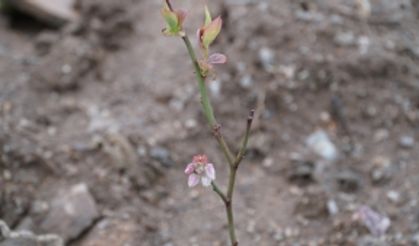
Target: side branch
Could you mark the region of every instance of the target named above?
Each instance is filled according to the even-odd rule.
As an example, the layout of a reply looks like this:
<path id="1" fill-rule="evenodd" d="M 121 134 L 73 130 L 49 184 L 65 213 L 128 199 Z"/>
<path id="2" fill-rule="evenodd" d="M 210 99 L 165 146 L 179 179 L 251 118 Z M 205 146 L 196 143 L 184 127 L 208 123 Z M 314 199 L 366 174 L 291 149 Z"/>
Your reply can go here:
<path id="1" fill-rule="evenodd" d="M 235 159 L 234 164 L 234 166 L 236 169 L 241 162 L 245 154 L 247 146 L 251 128 L 254 117 L 255 110 L 253 109 L 252 109 L 249 114 L 247 119 L 247 123 L 245 132 L 240 149 Z"/>
<path id="2" fill-rule="evenodd" d="M 222 192 L 216 184 L 215 182 L 211 182 L 212 187 L 214 192 L 216 192 L 220 197 L 225 204 L 229 203 L 228 202 L 226 195 Z"/>

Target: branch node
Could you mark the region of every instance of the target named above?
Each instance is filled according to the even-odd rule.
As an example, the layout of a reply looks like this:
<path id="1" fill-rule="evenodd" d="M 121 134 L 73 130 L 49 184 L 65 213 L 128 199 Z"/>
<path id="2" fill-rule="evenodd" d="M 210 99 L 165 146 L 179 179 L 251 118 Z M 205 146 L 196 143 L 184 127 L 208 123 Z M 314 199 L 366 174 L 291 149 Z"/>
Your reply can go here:
<path id="1" fill-rule="evenodd" d="M 216 124 L 212 127 L 212 131 L 213 135 L 217 138 L 220 138 L 221 136 L 221 125 L 217 123 L 218 124 Z"/>
<path id="2" fill-rule="evenodd" d="M 253 122 L 255 111 L 255 109 L 251 109 L 248 116 L 248 123 L 251 124 L 252 120 Z"/>

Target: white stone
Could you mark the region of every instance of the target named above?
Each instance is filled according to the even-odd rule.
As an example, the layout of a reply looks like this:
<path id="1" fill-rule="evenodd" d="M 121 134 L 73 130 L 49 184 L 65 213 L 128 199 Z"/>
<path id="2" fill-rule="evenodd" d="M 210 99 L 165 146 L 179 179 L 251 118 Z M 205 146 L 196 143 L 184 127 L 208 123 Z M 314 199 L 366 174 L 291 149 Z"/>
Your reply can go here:
<path id="1" fill-rule="evenodd" d="M 338 152 L 335 146 L 331 141 L 328 136 L 326 132 L 322 130 L 318 130 L 310 135 L 306 140 L 306 143 L 309 148 L 314 152 L 323 158 L 329 161 L 331 161 L 335 160 L 338 156 Z"/>

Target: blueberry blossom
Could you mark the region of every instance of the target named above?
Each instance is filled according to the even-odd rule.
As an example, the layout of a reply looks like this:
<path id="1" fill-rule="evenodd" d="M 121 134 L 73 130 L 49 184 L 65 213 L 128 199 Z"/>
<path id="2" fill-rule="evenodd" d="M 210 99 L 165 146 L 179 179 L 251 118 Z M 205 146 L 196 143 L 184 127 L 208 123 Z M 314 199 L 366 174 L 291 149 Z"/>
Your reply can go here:
<path id="1" fill-rule="evenodd" d="M 211 182 L 215 180 L 215 171 L 214 166 L 212 163 L 208 163 L 208 159 L 206 155 L 195 155 L 193 158 L 192 162 L 188 164 L 185 170 L 185 174 L 189 175 L 188 180 L 188 185 L 189 187 L 193 187 L 197 185 L 201 182 L 203 186 L 207 187 L 211 185 Z"/>

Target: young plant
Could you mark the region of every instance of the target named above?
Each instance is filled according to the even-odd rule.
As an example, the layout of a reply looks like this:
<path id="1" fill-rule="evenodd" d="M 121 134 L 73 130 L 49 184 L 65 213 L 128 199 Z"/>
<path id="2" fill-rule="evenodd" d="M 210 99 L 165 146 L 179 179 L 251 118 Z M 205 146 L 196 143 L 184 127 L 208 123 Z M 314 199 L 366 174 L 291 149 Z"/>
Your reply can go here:
<path id="1" fill-rule="evenodd" d="M 208 94 L 206 81 L 210 75 L 214 75 L 214 64 L 225 64 L 227 60 L 225 55 L 218 53 L 214 53 L 210 54 L 210 47 L 219 34 L 222 28 L 222 21 L 221 16 L 213 19 L 207 6 L 204 9 L 204 23 L 197 31 L 197 37 L 201 56 L 198 58 L 189 38 L 187 34 L 184 30 L 183 25 L 186 15 L 185 11 L 179 10 L 175 10 L 169 0 L 165 0 L 162 12 L 166 25 L 163 31 L 164 35 L 179 37 L 183 40 L 193 64 L 194 70 L 198 84 L 201 100 L 202 109 L 213 135 L 217 141 L 229 166 L 229 178 L 226 192 L 219 188 L 215 182 L 216 174 L 215 169 L 213 164 L 209 162 L 206 155 L 197 155 L 193 157 L 192 162 L 188 164 L 185 170 L 185 174 L 188 175 L 188 186 L 193 187 L 201 183 L 206 187 L 212 186 L 212 189 L 218 194 L 225 206 L 228 224 L 228 230 L 231 243 L 232 246 L 238 246 L 238 241 L 236 236 L 232 204 L 237 170 L 244 156 L 248 141 L 254 113 L 254 110 L 251 110 L 247 119 L 246 126 L 243 138 L 236 154 L 233 153 L 225 140 L 221 130 L 221 125 L 217 122 L 210 99 Z"/>

